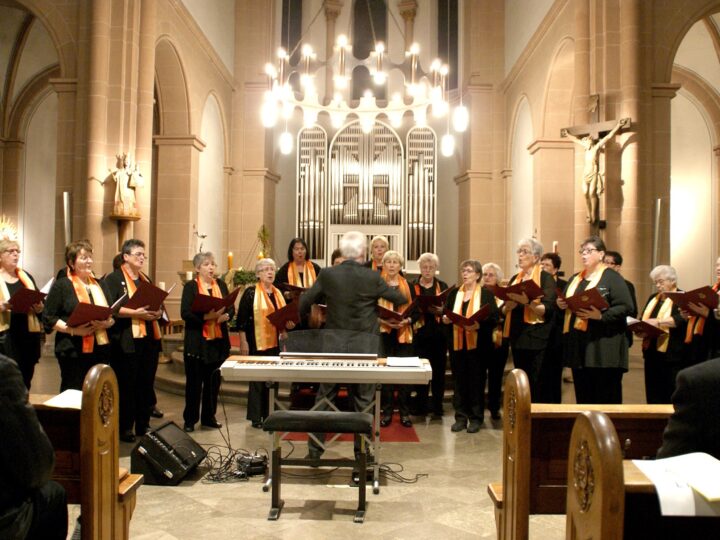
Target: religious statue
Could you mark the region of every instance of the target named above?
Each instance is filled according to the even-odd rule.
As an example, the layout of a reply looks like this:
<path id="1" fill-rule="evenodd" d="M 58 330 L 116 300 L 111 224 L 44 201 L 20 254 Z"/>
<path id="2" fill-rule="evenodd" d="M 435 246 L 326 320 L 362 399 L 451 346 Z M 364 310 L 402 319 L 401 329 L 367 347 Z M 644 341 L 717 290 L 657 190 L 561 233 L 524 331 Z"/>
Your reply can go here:
<path id="1" fill-rule="evenodd" d="M 595 224 L 599 222 L 599 197 L 604 191 L 604 173 L 600 173 L 599 155 L 607 142 L 622 128 L 630 125 L 630 118 L 622 118 L 603 138 L 594 138 L 590 135 L 579 137 L 572 134 L 566 129 L 561 129 L 561 137 L 566 137 L 583 147 L 585 151 L 583 178 L 583 193 L 586 199 L 587 215 L 586 222 Z"/>
<path id="2" fill-rule="evenodd" d="M 144 178 L 138 169 L 137 164 L 133 164 L 127 154 L 117 154 L 116 170 L 111 174 L 116 184 L 113 215 L 117 216 L 132 217 L 140 217 L 135 191 L 136 189 L 144 186 Z"/>

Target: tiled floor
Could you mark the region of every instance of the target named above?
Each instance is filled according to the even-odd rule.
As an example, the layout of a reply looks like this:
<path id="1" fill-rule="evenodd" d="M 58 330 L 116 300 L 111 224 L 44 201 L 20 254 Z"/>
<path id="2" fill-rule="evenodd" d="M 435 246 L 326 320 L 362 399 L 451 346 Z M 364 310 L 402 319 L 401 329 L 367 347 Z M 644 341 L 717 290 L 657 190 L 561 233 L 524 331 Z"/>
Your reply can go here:
<path id="1" fill-rule="evenodd" d="M 385 443 L 382 448 L 381 462 L 414 482 L 400 482 L 384 478 L 378 495 L 368 490 L 368 508 L 365 524 L 354 524 L 352 519 L 357 502 L 357 490 L 348 486 L 351 474 L 347 469 L 331 473 L 310 469 L 296 469 L 297 476 L 283 478 L 282 493 L 286 505 L 279 520 L 272 522 L 266 520 L 271 495 L 262 491 L 260 477 L 255 477 L 246 482 L 215 484 L 205 482 L 199 472 L 176 487 L 144 486 L 139 491 L 137 507 L 131 522 L 131 538 L 144 540 L 252 538 L 277 539 L 285 538 L 300 539 L 378 538 L 383 539 L 496 538 L 493 511 L 486 489 L 487 483 L 501 480 L 501 422 L 492 422 L 489 417 L 478 434 L 451 433 L 452 416 L 448 405 L 442 421 L 415 422 L 420 443 Z M 199 428 L 192 437 L 215 454 L 228 447 L 263 452 L 269 447 L 268 435 L 248 425 L 244 407 L 230 404 L 218 410 L 218 418 L 224 425 L 222 431 Z M 531 539 L 551 540 L 564 538 L 565 516 L 532 516 L 530 526 Z M 33 392 L 55 393 L 59 384 L 57 365 L 53 357 L 43 357 L 36 373 Z M 625 402 L 641 402 L 643 392 L 641 363 L 634 361 L 625 379 Z M 153 425 L 170 420 L 182 425 L 183 397 L 161 392 L 158 405 L 166 412 L 164 420 L 153 420 Z M 121 443 L 121 465 L 129 468 L 131 444 Z M 332 452 L 342 456 L 351 453 L 350 443 L 341 443 Z M 571 384 L 564 384 L 564 401 L 572 400 Z M 306 445 L 300 442 L 295 448 L 296 454 L 305 455 Z M 77 515 L 78 507 L 71 507 L 71 523 Z"/>

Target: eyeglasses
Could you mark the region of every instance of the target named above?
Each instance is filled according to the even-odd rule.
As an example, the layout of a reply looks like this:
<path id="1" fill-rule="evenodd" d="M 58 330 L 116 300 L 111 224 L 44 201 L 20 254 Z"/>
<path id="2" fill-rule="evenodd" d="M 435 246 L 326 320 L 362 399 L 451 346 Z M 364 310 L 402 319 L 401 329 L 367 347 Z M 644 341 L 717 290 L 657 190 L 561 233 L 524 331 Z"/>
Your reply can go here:
<path id="1" fill-rule="evenodd" d="M 527 249 L 523 248 L 519 249 L 516 252 L 517 255 L 527 255 L 531 254 L 531 251 Z"/>
<path id="2" fill-rule="evenodd" d="M 129 255 L 139 258 L 146 258 L 146 254 L 143 252 L 137 252 L 136 253 L 132 253 Z"/>
<path id="3" fill-rule="evenodd" d="M 591 253 L 597 251 L 601 251 L 596 248 L 583 248 L 585 249 L 581 249 L 577 252 L 581 255 L 587 255 Z"/>
<path id="4" fill-rule="evenodd" d="M 9 248 L 4 251 L 4 253 L 8 253 L 12 254 L 14 253 L 19 254 L 22 252 L 17 248 Z"/>
<path id="5" fill-rule="evenodd" d="M 474 269 L 466 267 L 467 268 L 462 268 L 461 273 L 476 273 L 476 271 Z"/>

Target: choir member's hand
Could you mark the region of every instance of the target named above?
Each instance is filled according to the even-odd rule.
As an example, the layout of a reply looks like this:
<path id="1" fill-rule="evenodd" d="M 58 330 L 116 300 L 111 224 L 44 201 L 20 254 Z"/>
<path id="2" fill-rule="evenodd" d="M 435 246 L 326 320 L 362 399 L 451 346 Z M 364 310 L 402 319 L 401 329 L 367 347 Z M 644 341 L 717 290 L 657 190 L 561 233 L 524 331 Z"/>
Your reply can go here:
<path id="1" fill-rule="evenodd" d="M 131 317 L 147 321 L 153 320 L 157 318 L 155 315 L 158 312 L 153 312 L 148 310 L 149 306 L 143 306 L 143 307 L 132 310 Z"/>
<path id="2" fill-rule="evenodd" d="M 72 328 L 70 331 L 71 335 L 84 337 L 91 334 L 95 332 L 96 328 L 93 327 L 92 323 L 87 323 L 77 327 Z"/>
<path id="3" fill-rule="evenodd" d="M 286 324 L 286 328 L 287 330 L 291 330 L 295 328 L 296 324 L 292 321 L 287 321 Z"/>
<path id="4" fill-rule="evenodd" d="M 441 306 L 431 305 L 429 308 L 429 312 L 434 315 L 438 316 L 443 314 L 443 307 Z"/>
<path id="5" fill-rule="evenodd" d="M 220 314 L 217 318 L 216 322 L 219 324 L 225 323 L 225 322 L 229 321 L 230 317 L 229 313 L 224 313 L 224 307 L 223 309 L 223 313 Z"/>
<path id="6" fill-rule="evenodd" d="M 590 306 L 590 308 L 586 309 L 578 310 L 577 315 L 579 318 L 585 320 L 590 319 L 597 320 L 601 320 L 602 314 L 599 309 L 594 306 Z"/>
<path id="7" fill-rule="evenodd" d="M 442 322 L 447 325 L 450 324 L 451 324 L 452 321 L 445 315 L 443 315 L 442 318 Z"/>
<path id="8" fill-rule="evenodd" d="M 518 303 L 512 300 L 507 300 L 504 304 L 503 309 L 504 307 L 504 312 L 507 313 L 513 310 L 518 304 Z M 516 296 L 518 295 L 513 295 Z"/>
<path id="9" fill-rule="evenodd" d="M 0 302 L 0 312 L 4 312 L 9 311 L 11 310 L 11 306 L 9 302 Z"/>
<path id="10" fill-rule="evenodd" d="M 32 306 L 32 308 L 35 313 L 35 314 L 39 314 L 43 311 L 44 307 L 44 303 L 45 302 L 41 301 Z"/>
<path id="11" fill-rule="evenodd" d="M 246 338 L 244 331 L 240 331 L 239 334 L 240 338 L 239 349 L 240 355 L 244 356 L 248 356 L 249 354 L 249 345 Z"/>
<path id="12" fill-rule="evenodd" d="M 218 310 L 212 310 L 204 314 L 204 320 L 213 320 L 218 319 L 224 314 L 225 310 L 224 306 Z"/>
<path id="13" fill-rule="evenodd" d="M 693 314 L 688 311 L 682 308 L 680 308 L 679 311 L 681 316 L 684 320 L 688 320 L 688 318 Z"/>
<path id="14" fill-rule="evenodd" d="M 516 304 L 525 305 L 529 303 L 529 299 L 525 292 L 522 292 L 522 294 L 510 293 L 508 293 L 508 297 Z"/>
<path id="15" fill-rule="evenodd" d="M 480 326 L 479 323 L 476 322 L 469 326 L 463 328 L 467 331 L 474 331 L 478 330 Z"/>
<path id="16" fill-rule="evenodd" d="M 563 310 L 567 309 L 568 306 L 566 300 L 562 298 L 558 297 L 557 296 L 556 303 L 559 308 Z"/>
<path id="17" fill-rule="evenodd" d="M 710 311 L 708 307 L 702 304 L 698 304 L 691 302 L 687 305 L 693 313 L 702 317 L 708 317 Z"/>
<path id="18" fill-rule="evenodd" d="M 652 326 L 657 327 L 659 327 L 659 320 L 656 318 L 652 318 L 645 320 L 645 322 Z"/>
<path id="19" fill-rule="evenodd" d="M 108 319 L 102 320 L 91 321 L 90 324 L 93 330 L 110 328 L 114 323 L 114 319 L 111 317 L 106 318 Z"/>

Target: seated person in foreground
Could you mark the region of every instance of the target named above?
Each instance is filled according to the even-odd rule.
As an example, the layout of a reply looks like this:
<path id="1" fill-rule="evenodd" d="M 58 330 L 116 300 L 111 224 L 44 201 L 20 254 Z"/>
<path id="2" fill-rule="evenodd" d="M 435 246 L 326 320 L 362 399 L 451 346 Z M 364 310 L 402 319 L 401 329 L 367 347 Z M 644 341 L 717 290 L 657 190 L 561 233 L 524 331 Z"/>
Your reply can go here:
<path id="1" fill-rule="evenodd" d="M 720 358 L 715 358 L 680 371 L 677 376 L 676 389 L 672 396 L 672 402 L 675 410 L 670 419 L 663 435 L 663 443 L 657 454 L 658 459 L 695 452 L 705 452 L 720 460 L 720 424 L 717 419 L 720 415 L 720 399 L 717 394 L 720 387 Z"/>
<path id="2" fill-rule="evenodd" d="M 65 539 L 67 535 L 67 507 L 64 487 L 50 480 L 55 456 L 51 443 L 40 425 L 34 410 L 29 404 L 27 391 L 17 364 L 6 356 L 0 355 L 0 431 L 3 435 L 3 442 L 0 447 L 0 538 L 55 539 Z"/>

